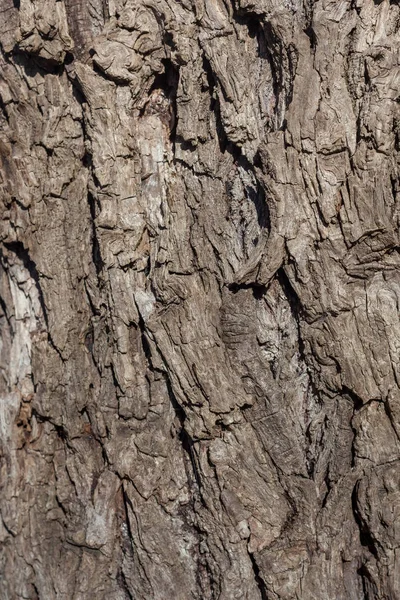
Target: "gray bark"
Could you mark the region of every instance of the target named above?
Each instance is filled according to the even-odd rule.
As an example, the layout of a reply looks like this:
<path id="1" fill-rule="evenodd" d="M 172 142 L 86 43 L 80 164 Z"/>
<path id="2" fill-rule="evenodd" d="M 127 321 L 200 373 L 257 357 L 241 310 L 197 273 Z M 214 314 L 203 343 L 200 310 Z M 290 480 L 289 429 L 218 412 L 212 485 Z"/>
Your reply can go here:
<path id="1" fill-rule="evenodd" d="M 398 178 L 399 155 L 400 9 L 397 0 L 180 0 L 0 0 L 0 257 L 0 570 L 2 599 L 269 600 L 400 600 L 400 286 Z"/>

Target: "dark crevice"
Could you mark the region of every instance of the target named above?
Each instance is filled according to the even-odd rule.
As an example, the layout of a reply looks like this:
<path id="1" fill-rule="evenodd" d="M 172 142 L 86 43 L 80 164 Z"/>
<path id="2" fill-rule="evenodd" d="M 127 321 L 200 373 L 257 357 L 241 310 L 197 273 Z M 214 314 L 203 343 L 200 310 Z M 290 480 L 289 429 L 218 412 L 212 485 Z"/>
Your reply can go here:
<path id="1" fill-rule="evenodd" d="M 264 26 L 264 30 L 266 42 L 267 57 L 270 65 L 273 79 L 273 89 L 276 100 L 275 112 L 278 119 L 280 118 L 279 112 L 281 108 L 281 103 L 280 99 L 284 93 L 284 106 L 283 110 L 286 110 L 292 99 L 292 94 L 293 82 L 296 70 L 297 62 L 297 52 L 294 46 L 286 48 L 270 23 L 266 22 Z M 290 77 L 289 81 L 285 81 L 285 71 L 288 70 Z"/>
<path id="2" fill-rule="evenodd" d="M 351 0 L 351 4 L 350 5 L 351 9 L 355 10 L 358 16 L 359 15 L 361 14 L 361 6 L 358 6 L 357 1 L 358 0 Z"/>
<path id="3" fill-rule="evenodd" d="M 351 498 L 353 515 L 359 530 L 360 542 L 362 546 L 366 547 L 371 554 L 378 560 L 378 553 L 376 543 L 371 534 L 359 511 L 358 507 L 357 498 L 357 492 L 359 483 L 357 482 L 353 490 Z"/>
<path id="4" fill-rule="evenodd" d="M 4 519 L 0 512 L 1 521 L 4 528 L 8 534 L 12 537 L 17 537 L 17 533 L 10 529 L 4 520 Z"/>
<path id="5" fill-rule="evenodd" d="M 214 114 L 216 122 L 216 131 L 219 143 L 220 151 L 223 155 L 225 153 L 229 142 L 222 122 L 220 103 L 218 96 L 218 83 L 216 79 L 210 62 L 203 52 L 203 68 L 206 75 L 210 98 L 210 112 Z M 240 155 L 240 151 L 238 148 L 238 155 Z"/>
<path id="6" fill-rule="evenodd" d="M 110 468 L 111 464 L 107 454 L 106 448 L 103 442 L 102 438 L 97 431 L 97 426 L 95 429 L 93 422 L 90 412 L 85 408 L 80 411 L 82 415 L 86 414 L 90 428 L 90 434 L 96 441 L 99 445 L 101 450 L 102 457 L 104 465 L 108 468 Z M 89 386 L 89 389 L 93 390 L 93 385 L 92 382 Z"/>
<path id="7" fill-rule="evenodd" d="M 68 439 L 68 433 L 66 429 L 63 426 L 59 425 L 58 425 L 53 422 L 52 425 L 53 425 L 58 437 L 63 441 L 67 441 Z"/>
<path id="8" fill-rule="evenodd" d="M 196 511 L 195 506 L 195 498 L 199 499 L 204 505 L 204 500 L 201 494 L 202 485 L 201 476 L 197 464 L 194 449 L 194 441 L 185 428 L 186 414 L 183 408 L 179 403 L 174 393 L 171 382 L 166 372 L 165 375 L 165 380 L 170 401 L 180 425 L 180 429 L 178 435 L 183 450 L 189 459 L 190 469 L 185 460 L 185 467 L 191 498 L 189 504 L 192 515 L 189 520 L 185 510 L 182 506 L 182 515 L 185 521 L 190 523 L 190 528 L 197 534 L 199 546 L 206 543 L 206 534 L 197 524 L 195 520 Z M 218 584 L 210 567 L 207 557 L 199 555 L 199 568 L 197 572 L 197 584 L 202 591 L 204 584 L 203 575 L 205 575 L 213 592 L 212 597 L 218 597 Z"/>
<path id="9" fill-rule="evenodd" d="M 22 263 L 35 283 L 37 290 L 42 313 L 47 332 L 48 339 L 52 347 L 64 363 L 64 359 L 59 349 L 54 342 L 49 329 L 47 310 L 40 281 L 40 276 L 35 263 L 31 258 L 28 251 L 21 242 L 17 241 L 15 242 L 8 242 L 4 243 L 4 247 L 15 254 Z"/>
<path id="10" fill-rule="evenodd" d="M 293 100 L 293 84 L 296 74 L 299 55 L 297 48 L 293 44 L 289 44 L 287 52 L 289 73 L 290 77 L 289 81 L 285 87 L 285 112 Z M 286 129 L 287 123 L 285 118 L 282 123 L 281 128 L 282 130 Z"/>
<path id="11" fill-rule="evenodd" d="M 209 61 L 203 53 L 203 66 L 207 79 L 210 97 L 210 111 L 214 113 L 216 125 L 216 131 L 219 143 L 220 150 L 222 154 L 227 153 L 231 155 L 235 165 L 250 173 L 254 176 L 256 187 L 245 186 L 246 197 L 253 203 L 256 209 L 259 226 L 263 228 L 269 228 L 270 221 L 268 207 L 266 201 L 265 192 L 256 175 L 256 165 L 251 163 L 242 153 L 241 148 L 237 145 L 229 140 L 226 134 L 222 120 L 220 103 L 217 90 L 218 84 Z M 226 183 L 228 194 L 230 182 L 228 180 Z"/>
<path id="12" fill-rule="evenodd" d="M 249 555 L 253 570 L 254 574 L 254 578 L 260 592 L 261 600 L 268 600 L 268 595 L 266 586 L 264 581 L 261 576 L 260 571 L 260 570 L 255 559 L 254 554 L 249 552 Z"/>
<path id="13" fill-rule="evenodd" d="M 238 165 L 244 170 L 250 173 L 254 176 L 256 182 L 256 186 L 255 188 L 249 185 L 245 186 L 246 197 L 254 204 L 257 214 L 258 224 L 261 228 L 270 230 L 270 216 L 264 188 L 263 187 L 256 176 L 255 167 L 244 155 L 241 155 L 237 160 Z"/>
<path id="14" fill-rule="evenodd" d="M 260 228 L 270 230 L 270 217 L 264 189 L 255 174 L 255 169 L 245 156 L 240 156 L 235 162 L 236 166 L 253 175 L 255 180 L 254 185 L 245 183 L 242 179 L 242 184 L 245 193 L 245 197 L 253 203 L 256 211 L 258 224 Z M 233 181 L 229 179 L 225 181 L 225 187 L 228 197 L 230 197 L 232 192 Z"/>
<path id="15" fill-rule="evenodd" d="M 397 178 L 393 176 L 390 177 L 391 183 L 391 189 L 394 202 L 394 204 L 396 204 L 397 194 L 399 182 Z"/>
<path id="16" fill-rule="evenodd" d="M 303 0 L 303 4 L 306 23 L 311 23 L 313 16 L 314 6 L 317 0 Z"/>
<path id="17" fill-rule="evenodd" d="M 94 330 L 92 325 L 90 325 L 84 336 L 84 344 L 88 352 L 93 356 L 94 338 Z"/>
<path id="18" fill-rule="evenodd" d="M 353 437 L 351 447 L 351 468 L 353 468 L 356 466 L 356 462 L 357 456 L 355 444 L 357 436 L 357 430 L 353 423 L 354 413 L 353 411 L 353 415 L 350 421 L 350 425 L 353 435 Z"/>
<path id="19" fill-rule="evenodd" d="M 268 61 L 271 71 L 273 82 L 273 90 L 276 101 L 274 110 L 277 121 L 275 125 L 278 127 L 278 121 L 282 117 L 279 115 L 280 105 L 279 99 L 284 93 L 284 104 L 283 111 L 288 107 L 292 100 L 293 82 L 295 76 L 298 57 L 297 49 L 292 45 L 286 47 L 272 25 L 261 15 L 254 12 L 241 10 L 235 12 L 235 7 L 233 7 L 235 20 L 238 24 L 247 26 L 250 38 L 257 38 L 258 50 L 258 57 Z M 285 71 L 289 72 L 289 79 L 285 82 Z M 306 20 L 311 23 L 311 16 Z"/>
<path id="20" fill-rule="evenodd" d="M 179 135 L 175 135 L 175 143 L 178 144 L 183 151 L 195 152 L 197 149 L 196 145 L 190 140 L 187 140 L 183 138 L 183 137 Z M 183 161 L 183 158 L 179 160 Z"/>
<path id="21" fill-rule="evenodd" d="M 169 102 L 171 114 L 169 115 L 170 139 L 174 147 L 176 141 L 177 115 L 177 94 L 180 74 L 179 70 L 179 66 L 175 65 L 170 59 L 163 59 L 162 62 L 164 68 L 162 72 L 155 75 L 152 83 L 147 94 L 149 96 L 156 90 L 162 90 Z M 146 104 L 141 108 L 140 115 L 142 116 L 146 109 Z"/>
<path id="22" fill-rule="evenodd" d="M 104 80 L 110 81 L 116 84 L 120 87 L 129 87 L 130 83 L 127 79 L 120 77 L 116 75 L 112 75 L 99 64 L 97 63 L 95 57 L 96 53 L 92 48 L 87 52 L 92 60 L 91 67 L 94 73 L 95 73 Z"/>
<path id="23" fill-rule="evenodd" d="M 143 325 L 141 325 L 141 332 L 142 330 L 141 336 L 141 340 L 143 351 L 149 364 L 151 365 L 151 350 L 149 342 L 145 332 L 144 329 Z"/>
<path id="24" fill-rule="evenodd" d="M 162 89 L 167 97 L 168 99 L 176 98 L 177 90 L 179 82 L 179 67 L 174 64 L 171 60 L 167 59 L 162 59 L 162 63 L 164 68 L 162 72 L 155 74 L 154 78 L 148 93 L 150 94 L 153 91 L 157 89 Z"/>
<path id="25" fill-rule="evenodd" d="M 46 308 L 44 300 L 43 294 L 40 283 L 40 276 L 37 270 L 36 265 L 29 255 L 28 251 L 21 242 L 7 242 L 3 244 L 8 250 L 15 254 L 16 257 L 23 263 L 24 267 L 29 273 L 30 277 L 34 280 L 38 291 L 39 299 L 41 305 L 43 316 L 46 326 L 48 326 Z"/>
<path id="26" fill-rule="evenodd" d="M 129 511 L 128 507 L 134 512 L 132 504 L 130 499 L 124 487 L 123 481 L 121 486 L 125 517 L 125 522 L 127 529 L 129 539 L 130 543 L 130 547 L 129 548 L 133 556 L 134 553 L 133 536 L 129 515 Z"/>
<path id="27" fill-rule="evenodd" d="M 364 563 L 357 571 L 357 573 L 361 578 L 363 593 L 363 600 L 375 600 L 380 597 L 378 592 L 378 588 L 373 580 L 371 573 L 369 571 L 367 566 Z"/>
<path id="28" fill-rule="evenodd" d="M 57 503 L 57 505 L 60 509 L 65 517 L 68 519 L 69 517 L 68 511 L 60 500 L 58 494 L 56 493 L 54 497 Z M 57 480 L 57 475 L 56 477 L 56 482 Z"/>
<path id="29" fill-rule="evenodd" d="M 357 411 L 361 409 L 364 405 L 365 404 L 361 397 L 359 396 L 352 390 L 345 385 L 342 385 L 342 389 L 341 391 L 343 395 L 347 395 L 353 403 L 354 407 L 354 410 Z"/>
<path id="30" fill-rule="evenodd" d="M 104 262 L 102 258 L 99 240 L 96 228 L 96 223 L 97 201 L 92 192 L 88 190 L 87 193 L 87 200 L 90 214 L 92 257 L 92 261 L 94 265 L 98 279 L 104 268 Z M 81 107 L 86 103 L 86 99 L 77 79 L 73 77 L 72 82 L 72 90 L 74 96 Z M 94 173 L 92 157 L 90 153 L 86 151 L 82 157 L 82 164 L 89 172 L 93 180 L 93 184 L 97 184 L 96 178 Z M 81 122 L 83 139 L 86 140 L 90 138 L 86 130 L 85 116 L 84 114 Z"/>
<path id="31" fill-rule="evenodd" d="M 392 411 L 392 409 L 388 400 L 387 399 L 384 403 L 384 407 L 385 413 L 390 423 L 394 433 L 398 440 L 399 442 L 400 440 L 400 436 L 398 430 L 396 426 L 396 420 L 395 416 Z"/>
<path id="32" fill-rule="evenodd" d="M 216 131 L 219 143 L 220 151 L 222 154 L 226 153 L 229 142 L 223 125 L 221 111 L 220 101 L 218 95 L 218 88 L 219 86 L 218 81 L 215 75 L 210 61 L 203 51 L 203 69 L 206 75 L 207 82 L 210 99 L 210 105 L 209 107 L 210 113 L 214 114 L 216 123 Z M 231 153 L 237 155 L 233 158 L 238 158 L 241 153 L 240 149 L 236 146 L 232 145 L 231 149 Z"/>
<path id="33" fill-rule="evenodd" d="M 88 287 L 87 281 L 86 277 L 84 281 L 85 291 L 88 301 L 88 303 L 91 309 L 93 315 L 98 316 L 102 315 L 99 309 L 96 305 L 95 305 L 89 288 Z"/>
<path id="34" fill-rule="evenodd" d="M 301 334 L 300 329 L 300 318 L 304 316 L 304 312 L 303 307 L 298 296 L 291 283 L 283 267 L 277 271 L 276 277 L 279 282 L 284 293 L 290 306 L 292 315 L 298 326 L 299 351 L 304 360 L 304 345 Z"/>
<path id="35" fill-rule="evenodd" d="M 313 51 L 316 47 L 317 43 L 317 37 L 313 28 L 311 24 L 304 30 L 310 41 L 310 46 Z"/>
<path id="36" fill-rule="evenodd" d="M 91 219 L 91 233 L 92 255 L 92 260 L 96 270 L 97 276 L 99 276 L 104 268 L 104 263 L 102 259 L 101 254 L 100 246 L 97 234 L 95 222 L 96 218 L 96 201 L 92 194 L 88 190 L 88 194 L 87 196 Z M 88 155 L 84 155 L 83 162 L 89 165 L 91 164 L 91 157 Z"/>
<path id="37" fill-rule="evenodd" d="M 177 400 L 173 390 L 172 385 L 167 373 L 165 371 L 164 376 L 165 382 L 168 392 L 169 399 L 177 417 L 180 425 L 180 428 L 178 436 L 184 450 L 189 457 L 193 473 L 198 489 L 201 487 L 201 478 L 197 466 L 193 449 L 194 441 L 185 429 L 185 425 L 186 415 L 184 410 Z M 143 350 L 149 365 L 154 372 L 154 368 L 152 364 L 152 354 L 149 342 L 146 334 L 146 330 L 144 321 L 138 309 L 139 317 L 139 323 L 138 323 L 141 333 L 141 338 Z"/>
<path id="38" fill-rule="evenodd" d="M 258 300 L 262 299 L 265 295 L 267 291 L 267 286 L 263 284 L 258 284 L 256 281 L 251 283 L 232 283 L 227 286 L 229 290 L 235 294 L 241 290 L 251 289 L 253 293 L 254 298 Z"/>
<path id="39" fill-rule="evenodd" d="M 8 114 L 7 105 L 4 101 L 3 98 L 0 97 L 0 110 L 3 114 L 6 120 L 7 122 L 8 120 Z M 5 155 L 2 155 L 2 159 L 5 160 Z M 7 159 L 7 167 L 9 167 L 9 162 Z"/>
<path id="40" fill-rule="evenodd" d="M 65 537 L 65 543 L 75 548 L 79 548 L 83 552 L 93 556 L 94 557 L 96 557 L 95 560 L 103 553 L 102 549 L 98 548 L 95 548 L 84 543 L 81 543 L 70 537 L 69 538 Z"/>
<path id="41" fill-rule="evenodd" d="M 204 506 L 204 501 L 201 494 L 202 484 L 200 473 L 196 461 L 194 449 L 194 441 L 185 429 L 186 414 L 184 410 L 177 400 L 173 390 L 169 377 L 165 373 L 165 380 L 170 401 L 180 425 L 180 429 L 178 435 L 183 450 L 189 459 L 190 469 L 185 460 L 185 469 L 191 497 L 188 506 L 192 514 L 188 519 L 187 511 L 183 506 L 181 507 L 182 515 L 185 521 L 190 523 L 190 527 L 196 534 L 199 546 L 206 543 L 206 532 L 201 529 L 196 522 L 196 516 L 195 501 L 197 497 Z M 196 580 L 200 590 L 204 590 L 204 585 L 203 576 L 205 575 L 210 587 L 213 592 L 212 597 L 215 598 L 219 595 L 217 591 L 218 585 L 208 561 L 207 557 L 198 553 L 199 560 Z"/>
<path id="42" fill-rule="evenodd" d="M 73 63 L 73 62 L 75 58 L 72 52 L 66 52 L 65 58 L 64 60 L 64 64 L 67 66 Z"/>
<path id="43" fill-rule="evenodd" d="M 104 464 L 107 468 L 110 468 L 111 464 L 109 459 L 107 453 L 105 446 L 103 443 L 102 439 L 97 435 L 94 436 L 96 440 L 100 445 L 101 449 L 102 457 Z"/>
<path id="44" fill-rule="evenodd" d="M 55 75 L 61 76 L 65 65 L 49 58 L 43 58 L 32 52 L 32 53 L 24 50 L 20 50 L 16 44 L 12 52 L 12 57 L 15 63 L 19 65 L 25 72 L 28 77 L 35 77 L 37 74 L 44 78 L 48 73 Z"/>
<path id="45" fill-rule="evenodd" d="M 324 482 L 326 486 L 326 492 L 322 500 L 321 506 L 322 510 L 326 506 L 329 496 L 329 495 L 333 488 L 334 487 L 330 479 L 329 472 L 329 464 L 328 466 L 328 470 L 324 478 Z"/>
<path id="46" fill-rule="evenodd" d="M 202 484 L 200 474 L 197 466 L 193 448 L 194 441 L 193 440 L 186 431 L 182 425 L 182 427 L 179 434 L 179 438 L 181 442 L 182 447 L 189 457 L 192 468 L 193 473 L 197 486 L 200 491 Z"/>
<path id="47" fill-rule="evenodd" d="M 315 470 L 316 464 L 316 458 L 312 456 L 312 446 L 313 442 L 311 434 L 311 424 L 310 422 L 305 432 L 306 444 L 306 467 L 308 475 L 310 479 L 314 479 Z M 329 493 L 329 489 L 322 503 L 322 507 L 324 507 L 326 499 Z"/>
<path id="48" fill-rule="evenodd" d="M 132 480 L 128 477 L 126 478 L 122 478 L 122 496 L 124 508 L 124 516 L 123 518 L 127 528 L 127 536 L 130 540 L 126 546 L 123 543 L 123 550 L 127 551 L 131 554 L 131 558 L 135 555 L 137 562 L 148 585 L 148 593 L 150 598 L 150 591 L 152 588 L 151 582 L 142 561 L 139 553 L 135 552 L 134 539 L 133 533 L 129 516 L 129 512 L 128 507 L 131 511 L 134 519 L 138 525 L 138 517 L 137 513 L 129 496 L 125 489 L 125 482 L 127 481 L 131 484 L 138 494 L 140 494 Z M 123 586 L 127 593 L 131 594 L 128 583 L 123 572 L 123 567 L 121 567 L 121 575 L 123 575 L 124 581 Z M 140 544 L 143 544 L 140 531 L 139 529 L 137 532 Z M 119 476 L 117 472 L 117 476 Z"/>
<path id="49" fill-rule="evenodd" d="M 10 318 L 8 314 L 7 307 L 7 305 L 5 301 L 1 295 L 0 297 L 0 310 L 1 310 L 3 314 L 1 315 L 0 313 L 0 317 L 4 317 L 6 321 L 11 333 L 14 333 L 14 329 Z"/>
<path id="50" fill-rule="evenodd" d="M 364 72 L 363 74 L 364 78 L 364 82 L 366 90 L 369 91 L 371 87 L 371 81 L 368 70 L 368 66 L 366 61 L 364 61 Z"/>
<path id="51" fill-rule="evenodd" d="M 35 600 L 40 600 L 39 590 L 35 583 L 33 582 L 32 581 L 32 585 L 35 595 L 36 595 L 34 599 Z"/>
<path id="52" fill-rule="evenodd" d="M 82 109 L 83 104 L 87 104 L 87 101 L 82 88 L 77 78 L 73 76 L 69 76 L 69 80 L 71 84 L 72 95 L 80 105 Z M 84 119 L 81 120 L 83 137 L 86 141 L 87 136 L 86 135 L 85 124 Z"/>
<path id="53" fill-rule="evenodd" d="M 199 490 L 201 489 L 201 479 L 193 449 L 194 441 L 185 429 L 185 424 L 186 416 L 185 412 L 178 402 L 173 391 L 171 383 L 167 375 L 165 380 L 170 400 L 180 424 L 180 430 L 178 436 L 184 450 L 189 458 L 194 478 Z"/>
<path id="54" fill-rule="evenodd" d="M 113 363 L 111 363 L 109 367 L 111 374 L 113 382 L 113 385 L 116 391 L 118 397 L 118 392 L 119 390 L 120 394 L 124 395 L 124 392 L 118 380 Z"/>
<path id="55" fill-rule="evenodd" d="M 166 48 L 166 49 L 170 49 L 174 51 L 177 50 L 177 47 L 173 37 L 173 32 L 164 30 L 163 35 L 163 41 Z"/>
<path id="56" fill-rule="evenodd" d="M 51 424 L 54 428 L 58 436 L 62 441 L 67 442 L 69 441 L 69 437 L 68 432 L 63 425 L 60 425 L 56 423 L 48 416 L 40 414 L 35 408 L 32 408 L 32 415 L 34 415 L 38 422 L 46 422 Z"/>
<path id="57" fill-rule="evenodd" d="M 281 267 L 277 272 L 276 276 L 279 283 L 290 307 L 291 313 L 297 328 L 297 335 L 299 360 L 304 366 L 308 381 L 308 393 L 311 395 L 312 401 L 316 406 L 320 406 L 322 402 L 321 392 L 313 375 L 313 371 L 310 367 L 310 361 L 307 355 L 305 344 L 303 338 L 300 320 L 305 317 L 304 308 L 283 267 Z M 315 467 L 317 463 L 317 457 L 313 456 L 312 441 L 310 426 L 311 422 L 307 428 L 305 437 L 306 447 L 306 467 L 309 478 L 313 478 L 315 473 Z M 307 421 L 309 418 L 309 408 L 306 409 Z M 327 479 L 326 481 L 327 485 L 329 495 L 329 484 Z M 323 425 L 326 427 L 326 417 Z"/>
<path id="58" fill-rule="evenodd" d="M 139 308 L 135 302 L 136 307 L 139 315 L 138 324 L 134 323 L 130 325 L 136 328 L 139 327 L 143 352 L 147 360 L 149 366 L 153 369 L 152 360 L 152 354 L 150 344 L 148 338 L 146 334 L 146 328 L 145 323 L 141 314 Z"/>
<path id="59" fill-rule="evenodd" d="M 304 308 L 283 267 L 281 267 L 277 272 L 276 277 L 289 304 L 292 316 L 297 326 L 298 338 L 298 348 L 299 356 L 306 368 L 308 376 L 309 387 L 316 401 L 319 401 L 321 392 L 318 388 L 309 368 L 309 362 L 306 351 L 301 329 L 300 320 L 302 319 L 306 320 L 306 316 Z"/>
<path id="60" fill-rule="evenodd" d="M 248 30 L 249 37 L 253 39 L 257 38 L 258 46 L 258 56 L 262 58 L 266 58 L 266 44 L 263 26 L 263 16 L 254 12 L 239 9 L 233 16 L 236 23 L 246 26 Z"/>
<path id="61" fill-rule="evenodd" d="M 130 590 L 123 569 L 124 568 L 120 568 L 117 575 L 117 580 L 121 588 L 129 600 L 134 600 L 134 596 L 132 594 Z"/>

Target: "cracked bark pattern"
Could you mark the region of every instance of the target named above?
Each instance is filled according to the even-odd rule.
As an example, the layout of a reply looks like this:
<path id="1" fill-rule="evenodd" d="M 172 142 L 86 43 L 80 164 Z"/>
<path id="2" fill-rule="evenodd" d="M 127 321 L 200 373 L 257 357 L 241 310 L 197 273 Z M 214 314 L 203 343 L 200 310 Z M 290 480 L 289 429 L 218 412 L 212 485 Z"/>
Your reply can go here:
<path id="1" fill-rule="evenodd" d="M 399 216 L 398 197 L 400 10 L 397 0 L 156 0 L 0 0 L 0 186 L 1 190 L 0 349 L 0 541 L 1 596 L 4 600 L 101 599 L 393 600 L 400 597 L 400 333 Z"/>

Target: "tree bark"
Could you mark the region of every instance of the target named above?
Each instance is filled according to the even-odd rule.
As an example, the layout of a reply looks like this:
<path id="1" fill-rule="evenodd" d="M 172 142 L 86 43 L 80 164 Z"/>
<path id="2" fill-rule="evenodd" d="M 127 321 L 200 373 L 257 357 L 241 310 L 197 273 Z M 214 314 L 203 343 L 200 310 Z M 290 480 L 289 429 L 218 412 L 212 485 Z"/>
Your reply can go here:
<path id="1" fill-rule="evenodd" d="M 142 0 L 0 0 L 0 203 L 0 357 L 0 552 L 1 599 L 146 600 L 389 600 L 400 599 L 400 357 L 399 160 L 400 8 L 397 0 Z"/>

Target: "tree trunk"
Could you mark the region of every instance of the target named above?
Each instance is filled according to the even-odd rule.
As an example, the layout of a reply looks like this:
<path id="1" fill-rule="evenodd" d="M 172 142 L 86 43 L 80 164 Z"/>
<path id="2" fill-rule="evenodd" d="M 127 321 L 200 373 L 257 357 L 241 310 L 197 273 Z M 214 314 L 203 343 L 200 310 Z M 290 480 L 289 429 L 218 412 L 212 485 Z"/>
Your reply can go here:
<path id="1" fill-rule="evenodd" d="M 0 566 L 2 599 L 134 600 L 392 600 L 400 598 L 400 262 L 398 186 L 400 6 L 396 0 L 180 0 L 0 0 L 1 77 L 0 82 L 1 234 L 0 309 L 1 344 L 0 415 Z"/>

